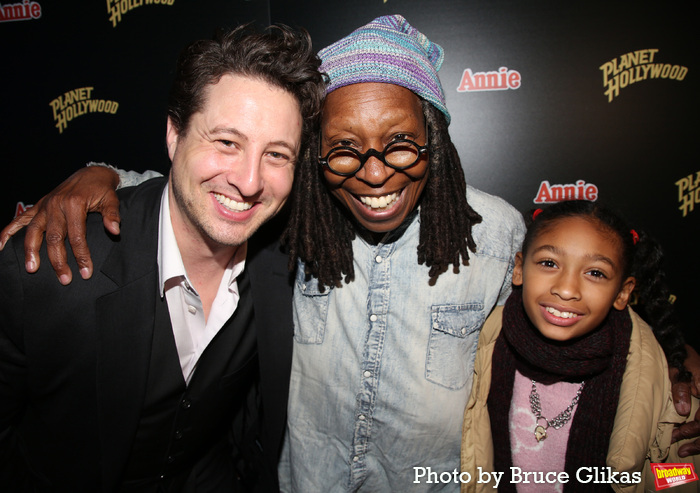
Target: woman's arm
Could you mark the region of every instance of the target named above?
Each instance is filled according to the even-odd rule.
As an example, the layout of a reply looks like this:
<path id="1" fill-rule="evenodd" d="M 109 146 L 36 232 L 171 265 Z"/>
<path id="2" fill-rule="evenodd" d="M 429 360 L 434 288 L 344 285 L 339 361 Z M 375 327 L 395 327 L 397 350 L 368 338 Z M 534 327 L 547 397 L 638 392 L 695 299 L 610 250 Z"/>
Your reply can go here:
<path id="1" fill-rule="evenodd" d="M 91 278 L 93 267 L 89 250 L 85 240 L 86 228 L 86 217 L 89 212 L 97 212 L 102 215 L 105 228 L 111 234 L 118 235 L 120 230 L 119 202 L 115 190 L 120 187 L 136 185 L 160 174 L 152 171 L 142 173 L 122 171 L 99 163 L 91 163 L 86 167 L 79 170 L 21 215 L 16 218 L 0 232 L 0 250 L 2 250 L 10 237 L 26 226 L 27 228 L 25 239 L 25 267 L 28 272 L 35 272 L 39 267 L 39 253 L 45 232 L 48 257 L 61 283 L 65 285 L 72 281 L 72 272 L 68 266 L 65 240 L 67 236 L 83 279 Z"/>

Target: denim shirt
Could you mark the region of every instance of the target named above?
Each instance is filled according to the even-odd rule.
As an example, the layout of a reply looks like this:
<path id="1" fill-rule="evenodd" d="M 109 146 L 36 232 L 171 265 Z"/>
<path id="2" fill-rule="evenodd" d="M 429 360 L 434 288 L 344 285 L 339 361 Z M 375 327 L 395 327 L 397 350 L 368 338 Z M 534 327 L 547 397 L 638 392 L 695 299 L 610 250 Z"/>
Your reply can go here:
<path id="1" fill-rule="evenodd" d="M 369 244 L 359 236 L 353 241 L 355 280 L 322 293 L 315 279 L 305 281 L 303 265 L 298 271 L 294 296 L 294 347 L 288 413 L 288 429 L 279 470 L 282 491 L 309 492 L 352 491 L 380 492 L 403 491 L 460 491 L 452 471 L 459 471 L 462 416 L 469 395 L 479 332 L 493 306 L 504 303 L 510 291 L 514 254 L 519 250 L 524 230 L 521 215 L 503 200 L 469 187 L 468 202 L 484 219 L 472 229 L 478 252 L 470 253 L 469 266 L 461 266 L 457 275 L 451 267 L 430 287 L 427 267 L 416 262 L 420 222 L 418 214 L 406 227 L 392 233 L 377 245 Z M 448 472 L 454 479 L 443 484 L 439 474 Z"/>

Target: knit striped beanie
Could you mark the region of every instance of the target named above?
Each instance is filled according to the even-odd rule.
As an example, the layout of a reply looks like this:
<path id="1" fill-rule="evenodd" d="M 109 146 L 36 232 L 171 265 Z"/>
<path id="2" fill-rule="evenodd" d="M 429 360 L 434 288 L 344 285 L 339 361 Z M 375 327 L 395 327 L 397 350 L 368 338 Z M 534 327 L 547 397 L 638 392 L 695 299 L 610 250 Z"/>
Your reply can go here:
<path id="1" fill-rule="evenodd" d="M 357 83 L 372 82 L 389 83 L 405 87 L 432 104 L 444 114 L 449 125 L 450 115 L 446 107 L 444 93 L 437 74 L 445 56 L 442 47 L 428 40 L 426 36 L 413 27 L 400 15 L 392 15 L 379 17 L 340 40 L 321 50 L 318 54 L 322 61 L 320 70 L 328 75 L 327 94 L 341 87 Z"/>

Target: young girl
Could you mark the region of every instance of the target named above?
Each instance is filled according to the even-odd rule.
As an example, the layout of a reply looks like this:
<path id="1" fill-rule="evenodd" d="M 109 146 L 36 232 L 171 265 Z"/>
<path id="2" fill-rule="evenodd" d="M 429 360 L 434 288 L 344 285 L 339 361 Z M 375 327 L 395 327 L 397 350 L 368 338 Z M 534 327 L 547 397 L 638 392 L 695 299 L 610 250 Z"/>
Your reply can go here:
<path id="1" fill-rule="evenodd" d="M 672 406 L 666 359 L 650 328 L 635 312 L 626 308 L 635 292 L 648 321 L 656 327 L 656 336 L 663 345 L 671 365 L 681 369 L 685 354 L 682 337 L 669 320 L 668 292 L 659 271 L 660 250 L 648 239 L 629 228 L 620 218 L 593 202 L 573 201 L 556 204 L 536 215 L 517 254 L 513 276 L 514 291 L 504 306 L 496 309 L 481 331 L 471 398 L 465 412 L 462 451 L 462 470 L 471 474 L 471 482 L 463 484 L 463 491 L 493 491 L 498 481 L 498 491 L 538 492 L 562 491 L 643 491 L 645 482 L 654 490 L 650 467 L 644 461 L 660 462 L 668 457 L 673 423 L 682 421 Z M 486 485 L 480 473 L 504 472 Z"/>

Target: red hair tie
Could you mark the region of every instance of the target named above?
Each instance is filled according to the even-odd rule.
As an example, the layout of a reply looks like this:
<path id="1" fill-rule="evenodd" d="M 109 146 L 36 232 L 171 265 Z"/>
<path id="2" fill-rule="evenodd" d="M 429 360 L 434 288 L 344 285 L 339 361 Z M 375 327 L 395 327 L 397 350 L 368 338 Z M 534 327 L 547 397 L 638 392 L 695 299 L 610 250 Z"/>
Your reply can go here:
<path id="1" fill-rule="evenodd" d="M 630 232 L 632 236 L 634 246 L 635 245 L 636 245 L 639 240 L 639 236 L 637 232 L 633 229 L 631 229 Z"/>
<path id="2" fill-rule="evenodd" d="M 543 209 L 539 208 L 532 213 L 532 220 L 534 221 L 539 214 L 543 212 Z"/>

